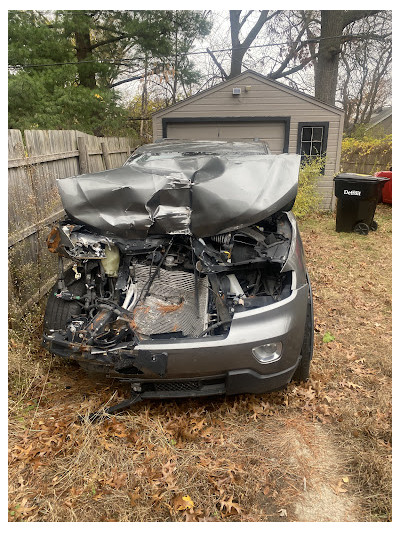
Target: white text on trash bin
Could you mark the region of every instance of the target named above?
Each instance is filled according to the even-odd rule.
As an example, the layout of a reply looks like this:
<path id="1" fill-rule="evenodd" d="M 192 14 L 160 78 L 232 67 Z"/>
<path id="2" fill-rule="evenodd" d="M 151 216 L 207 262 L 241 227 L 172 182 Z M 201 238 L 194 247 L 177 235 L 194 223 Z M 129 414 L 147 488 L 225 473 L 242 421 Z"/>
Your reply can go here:
<path id="1" fill-rule="evenodd" d="M 354 190 L 350 190 L 350 191 L 346 189 L 344 189 L 344 194 L 349 195 L 355 195 L 359 196 L 361 195 L 361 191 Z"/>

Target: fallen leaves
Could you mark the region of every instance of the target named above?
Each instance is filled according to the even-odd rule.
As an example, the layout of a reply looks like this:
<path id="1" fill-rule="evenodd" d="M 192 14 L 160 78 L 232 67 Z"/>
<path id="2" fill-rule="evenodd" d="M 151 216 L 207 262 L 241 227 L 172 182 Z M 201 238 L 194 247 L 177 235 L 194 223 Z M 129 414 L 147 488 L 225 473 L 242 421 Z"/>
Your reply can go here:
<path id="1" fill-rule="evenodd" d="M 350 381 L 342 381 L 338 383 L 343 387 L 346 387 L 353 390 L 359 390 L 364 388 L 362 386 Z"/>
<path id="2" fill-rule="evenodd" d="M 169 459 L 162 467 L 161 472 L 162 476 L 161 477 L 160 482 L 166 485 L 168 489 L 172 489 L 176 487 L 175 475 L 176 469 L 176 457 L 174 456 Z"/>
<path id="3" fill-rule="evenodd" d="M 332 486 L 333 489 L 336 494 L 338 494 L 347 493 L 348 491 L 349 490 L 343 487 L 343 482 L 341 479 L 337 484 L 336 486 Z"/>
<path id="4" fill-rule="evenodd" d="M 220 510 L 223 516 L 226 517 L 234 514 L 238 514 L 238 515 L 242 513 L 242 509 L 241 504 L 240 506 L 238 502 L 233 502 L 233 497 L 232 495 L 227 499 L 222 499 L 218 502 Z"/>
<path id="5" fill-rule="evenodd" d="M 14 505 L 9 508 L 9 521 L 20 521 L 20 519 L 27 520 L 34 510 L 36 510 L 36 505 L 30 505 L 32 506 L 27 505 L 28 499 L 27 497 L 23 497 L 20 503 Z"/>
<path id="6" fill-rule="evenodd" d="M 173 506 L 175 511 L 182 511 L 189 510 L 194 508 L 194 504 L 190 496 L 186 496 L 178 495 L 173 499 Z"/>
<path id="7" fill-rule="evenodd" d="M 135 506 L 137 501 L 139 501 L 141 497 L 140 493 L 140 489 L 139 487 L 135 487 L 137 488 L 132 492 L 128 493 L 129 501 L 130 501 L 130 505 L 134 507 Z"/>
<path id="8" fill-rule="evenodd" d="M 125 473 L 118 473 L 115 468 L 112 473 L 110 478 L 104 480 L 104 484 L 107 485 L 112 488 L 116 489 L 120 489 L 125 486 L 126 486 L 127 482 L 127 474 Z"/>
<path id="9" fill-rule="evenodd" d="M 93 425 L 76 423 L 76 412 L 92 412 L 109 400 L 116 386 L 99 384 L 92 378 L 86 380 L 81 370 L 63 363 L 53 367 L 42 399 L 32 426 L 31 421 L 44 382 L 39 374 L 22 408 L 14 409 L 10 418 L 10 521 L 74 521 L 79 520 L 140 522 L 145 520 L 198 522 L 279 521 L 296 520 L 291 504 L 298 493 L 307 496 L 313 491 L 313 473 L 307 470 L 307 455 L 302 456 L 303 467 L 293 476 L 292 462 L 283 463 L 276 450 L 264 448 L 269 444 L 266 427 L 283 425 L 282 435 L 289 434 L 290 424 L 307 439 L 308 423 L 329 424 L 329 429 L 338 431 L 341 441 L 340 449 L 346 449 L 357 473 L 339 470 L 331 477 L 332 489 L 343 501 L 360 492 L 374 507 L 380 521 L 387 511 L 384 507 L 390 485 L 382 465 L 390 464 L 390 361 L 390 312 L 389 261 L 374 270 L 373 263 L 381 260 L 381 255 L 362 249 L 362 243 L 354 253 L 352 236 L 335 235 L 333 218 L 330 223 L 333 229 L 329 232 L 324 217 L 318 230 L 308 231 L 308 264 L 314 290 L 316 342 L 310 380 L 304 384 L 290 384 L 284 391 L 263 395 L 241 395 L 229 398 L 156 402 L 147 400 L 138 408 Z M 360 281 L 354 257 L 362 253 L 367 266 Z M 12 341 L 11 350 L 24 350 L 24 344 Z M 384 235 L 382 231 L 372 246 L 377 246 Z M 322 341 L 327 332 L 336 340 Z M 339 263 L 326 265 L 327 256 Z M 378 340 L 380 347 L 378 359 L 375 354 Z"/>

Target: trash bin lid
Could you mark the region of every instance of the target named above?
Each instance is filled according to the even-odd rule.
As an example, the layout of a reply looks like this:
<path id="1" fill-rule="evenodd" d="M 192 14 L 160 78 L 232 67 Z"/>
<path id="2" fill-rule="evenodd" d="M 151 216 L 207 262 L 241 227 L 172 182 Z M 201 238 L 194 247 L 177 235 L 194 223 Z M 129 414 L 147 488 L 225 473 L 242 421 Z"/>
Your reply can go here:
<path id="1" fill-rule="evenodd" d="M 336 176 L 332 179 L 335 181 L 355 182 L 360 183 L 360 182 L 371 183 L 384 182 L 390 179 L 386 177 L 381 177 L 369 175 L 360 174 L 352 173 L 341 173 Z"/>
<path id="2" fill-rule="evenodd" d="M 375 173 L 374 176 L 377 177 L 385 177 L 391 179 L 392 177 L 392 172 L 391 170 L 388 170 L 384 171 L 380 171 Z"/>

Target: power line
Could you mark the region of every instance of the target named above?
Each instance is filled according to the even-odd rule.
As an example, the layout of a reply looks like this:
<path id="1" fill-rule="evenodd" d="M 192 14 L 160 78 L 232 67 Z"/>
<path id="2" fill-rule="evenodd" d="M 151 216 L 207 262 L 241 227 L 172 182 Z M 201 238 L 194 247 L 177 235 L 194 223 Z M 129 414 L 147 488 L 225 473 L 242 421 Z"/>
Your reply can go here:
<path id="1" fill-rule="evenodd" d="M 24 68 L 36 68 L 83 64 L 86 63 L 100 63 L 118 64 L 129 63 L 138 60 L 144 60 L 144 58 L 138 57 L 134 58 L 123 58 L 116 60 L 105 60 L 100 59 L 96 60 L 88 60 L 68 62 L 58 62 L 42 64 L 37 64 L 7 65 L 11 68 L 21 69 Z M 234 50 L 260 48 L 288 45 L 288 42 L 283 42 L 262 44 L 258 45 L 254 45 L 247 47 L 244 46 L 231 48 L 232 47 L 213 50 L 209 50 L 213 53 L 226 52 L 231 52 Z M 350 36 L 342 35 L 336 35 L 338 36 L 322 37 L 318 37 L 293 43 L 296 47 L 305 45 L 311 43 L 317 43 L 323 40 L 329 39 L 340 38 L 348 39 Z M 208 50 L 199 50 L 191 52 L 181 53 L 180 56 L 187 56 L 194 55 L 209 54 Z M 357 34 L 351 37 L 357 39 Z"/>
<path id="2" fill-rule="evenodd" d="M 89 63 L 105 63 L 116 64 L 135 61 L 132 59 L 123 58 L 118 60 L 104 60 L 100 59 L 96 60 L 84 60 L 80 61 L 62 62 L 58 62 L 43 64 L 39 64 L 7 65 L 11 68 L 32 68 L 60 66 L 69 65 L 75 65 Z M 136 58 L 139 59 L 141 58 Z"/>

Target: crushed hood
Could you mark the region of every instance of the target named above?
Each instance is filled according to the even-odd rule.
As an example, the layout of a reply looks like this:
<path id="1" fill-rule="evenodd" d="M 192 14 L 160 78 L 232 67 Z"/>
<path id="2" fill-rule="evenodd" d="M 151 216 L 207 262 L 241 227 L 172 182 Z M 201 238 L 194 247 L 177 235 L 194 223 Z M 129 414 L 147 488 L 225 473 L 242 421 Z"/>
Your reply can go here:
<path id="1" fill-rule="evenodd" d="M 223 150 L 191 150 L 190 146 L 184 151 L 169 151 L 157 150 L 153 144 L 151 149 L 142 149 L 133 155 L 123 167 L 98 173 L 65 178 L 57 180 L 64 209 L 71 218 L 100 232 L 130 239 L 140 239 L 150 235 L 173 234 L 188 234 L 199 238 L 239 229 L 261 221 L 283 209 L 295 199 L 297 191 L 300 156 L 284 154 L 275 155 L 259 153 Z"/>

